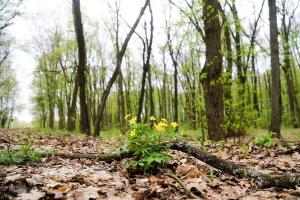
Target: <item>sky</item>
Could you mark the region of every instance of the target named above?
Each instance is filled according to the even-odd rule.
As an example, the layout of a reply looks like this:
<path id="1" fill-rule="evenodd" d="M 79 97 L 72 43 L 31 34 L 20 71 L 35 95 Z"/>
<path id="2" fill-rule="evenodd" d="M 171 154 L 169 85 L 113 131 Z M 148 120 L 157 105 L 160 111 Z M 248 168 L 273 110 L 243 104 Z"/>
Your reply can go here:
<path id="1" fill-rule="evenodd" d="M 31 100 L 33 93 L 31 84 L 36 64 L 35 54 L 32 49 L 32 41 L 39 31 L 39 27 L 59 22 L 63 23 L 71 19 L 71 0 L 24 0 L 24 1 L 21 7 L 21 15 L 15 19 L 15 23 L 11 26 L 9 30 L 15 41 L 11 51 L 11 58 L 12 66 L 15 72 L 19 87 L 19 95 L 17 99 L 19 103 L 20 110 L 16 112 L 15 117 L 21 121 L 26 122 L 31 122 L 33 118 L 32 111 L 32 105 Z M 81 0 L 82 12 L 90 18 L 102 21 L 109 20 L 110 16 L 107 2 L 113 3 L 113 0 Z M 144 1 L 138 0 L 121 0 L 121 16 L 130 24 L 132 24 L 138 13 L 140 8 Z M 258 8 L 261 4 L 262 0 L 237 0 L 237 6 L 240 12 L 240 16 L 244 20 L 245 24 L 249 23 L 249 20 L 253 20 L 251 17 L 253 13 L 254 7 Z M 164 17 L 163 10 L 164 5 L 169 1 L 167 0 L 152 0 L 152 4 L 154 12 L 154 16 L 155 26 L 158 33 L 162 32 L 162 26 Z M 156 41 L 161 41 L 165 39 L 161 34 L 157 34 Z M 267 15 L 266 9 L 264 9 L 264 18 L 266 21 L 266 13 Z"/>

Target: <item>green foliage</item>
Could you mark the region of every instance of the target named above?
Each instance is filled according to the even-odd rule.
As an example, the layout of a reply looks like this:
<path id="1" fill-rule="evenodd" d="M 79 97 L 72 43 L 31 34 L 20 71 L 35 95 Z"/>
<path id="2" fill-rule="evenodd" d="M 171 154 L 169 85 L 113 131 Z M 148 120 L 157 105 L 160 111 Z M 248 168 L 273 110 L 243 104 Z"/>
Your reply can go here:
<path id="1" fill-rule="evenodd" d="M 24 164 L 30 162 L 35 162 L 33 163 L 40 162 L 42 158 L 43 157 L 47 155 L 51 155 L 53 153 L 50 151 L 41 151 L 33 149 L 31 144 L 25 144 L 27 145 L 23 145 L 20 149 L 16 150 L 8 149 L 0 151 L 0 165 L 4 165 L 17 164 L 17 165 Z"/>
<path id="2" fill-rule="evenodd" d="M 260 136 L 255 137 L 253 141 L 252 140 L 253 144 L 263 147 L 265 147 L 269 148 L 275 145 L 276 143 L 274 136 L 274 134 L 270 132 L 267 133 L 267 134 Z"/>
<path id="3" fill-rule="evenodd" d="M 165 144 L 173 140 L 177 137 L 174 132 L 177 125 L 175 122 L 169 123 L 163 118 L 159 123 L 155 123 L 154 117 L 151 117 L 151 123 L 146 124 L 140 123 L 136 123 L 136 117 L 132 117 L 129 121 L 130 125 L 128 140 L 128 142 L 126 146 L 127 150 L 134 153 L 135 159 L 128 163 L 127 168 L 136 168 L 140 167 L 144 169 L 144 171 L 148 171 L 158 165 L 163 164 L 171 160 L 171 156 L 164 153 L 163 152 L 169 149 L 169 146 Z"/>
<path id="4" fill-rule="evenodd" d="M 241 149 L 242 153 L 247 154 L 249 153 L 249 149 L 248 145 L 243 144 L 240 149 Z"/>

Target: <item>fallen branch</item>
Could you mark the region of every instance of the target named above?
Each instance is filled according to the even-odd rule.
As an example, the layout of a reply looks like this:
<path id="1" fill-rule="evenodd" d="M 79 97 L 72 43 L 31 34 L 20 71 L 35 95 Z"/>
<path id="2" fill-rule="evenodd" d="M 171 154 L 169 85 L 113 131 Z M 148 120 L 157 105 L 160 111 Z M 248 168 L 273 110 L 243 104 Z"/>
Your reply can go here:
<path id="1" fill-rule="evenodd" d="M 58 152 L 54 154 L 54 156 L 71 159 L 96 159 L 100 161 L 104 161 L 109 163 L 110 162 L 115 161 L 113 160 L 119 161 L 126 158 L 132 157 L 132 153 L 124 152 L 119 153 L 121 154 L 102 155 L 96 154 L 91 154 L 73 153 L 62 153 Z"/>
<path id="2" fill-rule="evenodd" d="M 300 153 L 300 145 L 298 145 L 298 146 L 294 148 L 290 148 L 283 152 L 283 154 L 289 155 L 297 152 Z"/>
<path id="3" fill-rule="evenodd" d="M 238 178 L 250 178 L 256 183 L 259 188 L 268 188 L 272 187 L 285 188 L 295 188 L 296 186 L 300 186 L 300 174 L 295 174 L 289 173 L 281 175 L 271 175 L 263 173 L 241 166 L 229 161 L 224 160 L 206 152 L 200 149 L 182 142 L 175 142 L 171 144 L 171 149 L 180 151 L 188 154 L 217 169 L 223 172 L 234 176 Z M 90 159 L 97 159 L 101 161 L 110 162 L 114 160 L 120 160 L 126 158 L 132 157 L 132 153 L 124 152 L 118 155 L 114 154 L 110 155 L 84 154 L 62 153 L 55 153 L 55 157 L 56 156 L 73 159 L 83 158 Z"/>
<path id="4" fill-rule="evenodd" d="M 191 192 L 185 185 L 176 175 L 170 174 L 166 174 L 167 176 L 173 179 L 178 183 L 179 183 L 179 184 L 183 189 L 188 197 L 192 199 L 200 199 L 200 198 Z"/>
<path id="5" fill-rule="evenodd" d="M 196 158 L 209 165 L 226 173 L 234 176 L 238 178 L 249 178 L 253 180 L 257 185 L 260 188 L 278 187 L 279 188 L 295 188 L 296 186 L 300 186 L 300 174 L 286 174 L 274 176 L 255 171 L 256 170 L 246 168 L 242 166 L 236 164 L 219 158 L 200 149 L 187 144 L 183 142 L 176 142 L 171 145 L 171 149 L 181 151 L 195 157 Z"/>

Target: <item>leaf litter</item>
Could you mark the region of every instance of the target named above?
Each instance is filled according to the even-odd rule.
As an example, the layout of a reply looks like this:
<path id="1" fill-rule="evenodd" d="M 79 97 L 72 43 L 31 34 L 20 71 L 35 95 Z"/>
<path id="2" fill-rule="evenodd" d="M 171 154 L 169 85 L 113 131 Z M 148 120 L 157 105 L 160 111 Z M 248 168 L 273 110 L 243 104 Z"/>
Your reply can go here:
<path id="1" fill-rule="evenodd" d="M 252 181 L 247 179 L 238 179 L 230 175 L 225 174 L 218 170 L 184 153 L 169 149 L 168 153 L 173 159 L 168 166 L 159 168 L 156 174 L 128 174 L 124 167 L 128 160 L 127 158 L 119 162 L 115 161 L 108 163 L 102 161 L 87 159 L 67 159 L 54 156 L 43 158 L 41 163 L 33 163 L 22 165 L 0 166 L 0 199 L 36 200 L 41 199 L 68 199 L 72 200 L 109 199 L 168 199 L 177 200 L 190 199 L 179 183 L 165 174 L 174 174 L 181 180 L 192 193 L 202 199 L 240 199 L 244 200 L 261 199 L 300 199 L 300 188 L 288 189 L 271 188 L 267 189 L 258 189 Z M 0 151 L 9 147 L 16 148 L 31 141 L 34 148 L 39 149 L 51 149 L 58 152 L 71 153 L 91 153 L 95 154 L 99 152 L 108 153 L 120 144 L 118 140 L 101 141 L 97 138 L 74 135 L 41 134 L 31 129 L 14 129 L 0 131 Z M 269 173 L 282 173 L 287 172 L 300 173 L 300 155 L 296 152 L 290 155 L 279 154 L 279 146 L 272 149 L 253 147 L 247 152 L 243 151 L 239 145 L 231 145 L 217 146 L 213 144 L 206 145 L 206 150 L 224 159 L 230 160 L 238 164 Z"/>

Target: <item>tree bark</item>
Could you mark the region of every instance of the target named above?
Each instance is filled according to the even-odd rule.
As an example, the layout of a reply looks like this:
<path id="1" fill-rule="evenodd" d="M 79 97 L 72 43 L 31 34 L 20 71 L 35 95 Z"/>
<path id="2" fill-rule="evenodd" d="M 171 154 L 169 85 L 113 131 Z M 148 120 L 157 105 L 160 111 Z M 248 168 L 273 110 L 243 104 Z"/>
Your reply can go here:
<path id="1" fill-rule="evenodd" d="M 74 131 L 76 127 L 76 106 L 78 91 L 78 83 L 77 74 L 74 81 L 74 87 L 72 97 L 71 104 L 68 108 L 67 115 L 67 130 L 70 131 Z"/>
<path id="2" fill-rule="evenodd" d="M 80 0 L 73 0 L 73 10 L 74 24 L 77 42 L 78 48 L 78 57 L 79 61 L 78 70 L 78 83 L 79 87 L 80 109 L 80 124 L 81 132 L 88 134 L 90 134 L 90 126 L 88 110 L 86 95 L 86 78 L 85 74 L 86 66 L 86 48 L 84 36 L 83 27 L 81 16 L 80 4 Z"/>
<path id="3" fill-rule="evenodd" d="M 204 92 L 205 106 L 208 128 L 208 135 L 209 139 L 217 141 L 225 138 L 225 132 L 222 126 L 224 122 L 224 111 L 223 86 L 220 80 L 222 72 L 222 66 L 221 43 L 221 30 L 219 18 L 218 5 L 218 0 L 203 0 L 203 15 L 205 35 L 206 59 L 204 67 L 202 71 L 203 76 L 202 81 L 203 88 Z"/>
<path id="4" fill-rule="evenodd" d="M 277 13 L 276 0 L 268 0 L 269 5 L 269 9 L 270 31 L 270 38 L 271 60 L 271 67 L 272 77 L 271 98 L 272 109 L 271 120 L 270 131 L 275 132 L 277 137 L 281 137 L 280 131 L 281 123 L 281 91 L 280 76 L 279 55 L 278 35 L 277 20 Z"/>
<path id="5" fill-rule="evenodd" d="M 120 69 L 118 80 L 118 90 L 119 110 L 119 118 L 120 126 L 120 130 L 122 134 L 125 134 L 126 130 L 125 113 L 125 102 L 124 98 L 123 83 L 123 77 L 122 72 Z"/>

